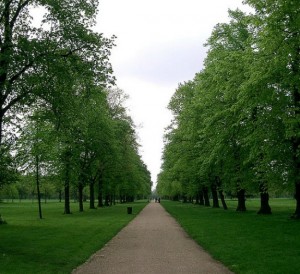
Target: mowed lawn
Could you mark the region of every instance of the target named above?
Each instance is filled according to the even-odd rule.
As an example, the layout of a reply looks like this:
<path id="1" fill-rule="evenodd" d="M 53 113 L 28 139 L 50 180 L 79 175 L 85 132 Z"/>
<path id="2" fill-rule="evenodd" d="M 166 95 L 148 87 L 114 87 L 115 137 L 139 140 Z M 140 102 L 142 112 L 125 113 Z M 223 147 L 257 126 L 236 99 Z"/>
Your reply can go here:
<path id="1" fill-rule="evenodd" d="M 269 202 L 272 208 L 273 214 L 268 216 L 257 215 L 257 211 L 259 207 L 259 200 L 252 200 L 246 201 L 247 212 L 241 213 L 235 211 L 237 201 L 227 201 L 229 208 L 228 212 L 221 209 L 207 208 L 196 205 L 177 202 L 163 201 L 162 204 L 170 214 L 174 216 L 191 237 L 195 239 L 203 248 L 209 252 L 212 256 L 226 265 L 235 273 L 280 274 L 293 274 L 300 273 L 300 220 L 293 220 L 288 217 L 294 212 L 295 206 L 295 200 L 289 199 L 273 199 Z"/>
<path id="2" fill-rule="evenodd" d="M 92 254 L 101 248 L 131 220 L 138 214 L 147 203 L 145 201 L 128 204 L 118 204 L 114 206 L 92 210 L 88 209 L 88 204 L 85 204 L 86 211 L 79 213 L 77 204 L 71 204 L 73 214 L 69 215 L 63 215 L 63 203 L 53 202 L 42 204 L 44 217 L 42 220 L 38 219 L 38 211 L 37 204 L 29 202 L 0 203 L 0 213 L 8 224 L 4 225 L 0 225 L 0 273 L 5 274 L 10 273 L 14 274 L 57 273 L 71 273 L 72 269 L 86 261 Z M 127 214 L 127 206 L 131 206 L 134 210 L 132 215 Z"/>

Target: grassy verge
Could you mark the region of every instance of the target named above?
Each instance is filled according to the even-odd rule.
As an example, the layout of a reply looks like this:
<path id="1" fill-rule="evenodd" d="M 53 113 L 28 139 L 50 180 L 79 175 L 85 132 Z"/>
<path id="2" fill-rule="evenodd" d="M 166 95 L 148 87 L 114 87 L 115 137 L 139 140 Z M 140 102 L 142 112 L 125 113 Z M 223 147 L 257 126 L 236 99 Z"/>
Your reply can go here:
<path id="1" fill-rule="evenodd" d="M 174 216 L 191 237 L 195 239 L 203 248 L 209 252 L 212 256 L 226 265 L 235 273 L 283 274 L 287 273 L 291 274 L 295 273 L 299 273 L 300 265 L 300 222 L 289 218 L 295 207 L 295 200 L 275 199 L 270 201 L 273 213 L 269 216 L 256 215 L 259 205 L 259 200 L 251 200 L 247 201 L 247 212 L 239 213 L 235 211 L 236 205 L 235 201 L 228 201 L 229 210 L 217 209 L 201 207 L 196 205 L 179 203 L 177 202 L 163 201 L 162 204 L 171 215 Z"/>
<path id="2" fill-rule="evenodd" d="M 93 210 L 86 209 L 83 213 L 76 212 L 77 208 L 71 215 L 63 215 L 63 203 L 51 202 L 43 205 L 43 213 L 46 219 L 38 220 L 37 205 L 30 202 L 17 203 L 1 203 L 0 208 L 1 214 L 8 224 L 0 226 L 0 274 L 6 274 L 11 273 L 15 274 L 52 273 L 70 273 L 72 269 L 86 261 L 91 255 L 98 250 L 124 227 L 135 215 L 139 213 L 146 204 L 146 202 L 138 202 L 130 204 L 134 210 L 132 215 L 127 215 L 127 208 L 128 204 L 119 204 L 115 206 Z"/>

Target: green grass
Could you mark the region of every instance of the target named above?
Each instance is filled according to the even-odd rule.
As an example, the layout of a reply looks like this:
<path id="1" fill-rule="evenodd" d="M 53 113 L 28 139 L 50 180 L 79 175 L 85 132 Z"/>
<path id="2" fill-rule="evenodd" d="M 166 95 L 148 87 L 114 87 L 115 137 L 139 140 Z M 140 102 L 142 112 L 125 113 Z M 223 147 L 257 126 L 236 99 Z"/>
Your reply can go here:
<path id="1" fill-rule="evenodd" d="M 241 213 L 235 211 L 236 205 L 236 201 L 228 201 L 229 210 L 225 211 L 221 209 L 207 208 L 196 205 L 188 204 L 184 204 L 177 202 L 163 201 L 162 204 L 170 214 L 174 216 L 191 237 L 195 239 L 203 248 L 209 252 L 212 256 L 226 265 L 235 273 L 280 274 L 287 274 L 300 273 L 300 222 L 289 218 L 293 212 L 295 207 L 295 201 L 286 199 L 274 199 L 270 201 L 273 214 L 266 216 L 256 214 L 260 204 L 258 200 L 248 200 L 246 204 L 247 208 L 247 212 Z"/>
<path id="2" fill-rule="evenodd" d="M 73 214 L 69 215 L 62 214 L 63 210 L 63 203 L 51 202 L 42 205 L 44 218 L 43 220 L 38 219 L 37 204 L 29 202 L 16 203 L 0 203 L 0 213 L 8 224 L 4 225 L 0 225 L 0 274 L 6 274 L 11 273 L 15 274 L 56 273 L 70 273 L 72 269 L 83 263 L 95 252 L 101 248 L 131 220 L 139 213 L 146 204 L 146 201 L 129 204 L 133 207 L 133 215 L 127 215 L 127 208 L 128 204 L 118 204 L 115 206 L 93 210 L 86 209 L 81 213 L 77 211 L 77 205 L 73 204 Z M 84 207 L 88 208 L 87 203 Z"/>

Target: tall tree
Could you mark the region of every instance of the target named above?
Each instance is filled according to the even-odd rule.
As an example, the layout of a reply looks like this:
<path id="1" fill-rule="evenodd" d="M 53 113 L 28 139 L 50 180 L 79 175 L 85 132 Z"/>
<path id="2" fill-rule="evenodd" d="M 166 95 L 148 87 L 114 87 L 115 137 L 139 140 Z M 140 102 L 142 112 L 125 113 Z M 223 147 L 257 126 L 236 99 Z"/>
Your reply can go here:
<path id="1" fill-rule="evenodd" d="M 26 176 L 32 174 L 35 178 L 37 198 L 38 202 L 39 216 L 42 220 L 41 193 L 41 179 L 45 176 L 49 175 L 53 172 L 54 163 L 57 159 L 57 151 L 55 148 L 55 143 L 56 139 L 53 133 L 54 133 L 53 125 L 43 119 L 43 112 L 36 110 L 31 116 L 27 118 L 26 123 L 15 147 L 17 154 L 16 158 L 19 166 L 19 170 Z"/>
<path id="2" fill-rule="evenodd" d="M 99 34 L 94 33 L 91 29 L 95 22 L 96 11 L 99 1 L 91 0 L 82 2 L 81 0 L 70 1 L 64 0 L 54 1 L 22 0 L 5 0 L 0 2 L 0 150 L 5 151 L 14 113 L 22 113 L 24 106 L 34 103 L 36 96 L 49 91 L 49 89 L 44 89 L 43 84 L 49 80 L 48 67 L 57 69 L 57 60 L 73 59 L 75 52 L 77 57 L 90 64 L 90 68 L 97 77 L 97 84 L 107 83 L 110 79 L 111 68 L 108 62 L 109 50 L 112 44 L 110 39 L 105 39 Z M 43 19 L 37 27 L 37 21 L 33 21 L 34 15 L 37 11 L 43 15 Z M 75 66 L 73 62 L 69 62 L 64 65 Z"/>
<path id="3" fill-rule="evenodd" d="M 299 17 L 300 5 L 298 1 L 286 0 L 274 0 L 270 1 L 252 0 L 244 1 L 254 8 L 255 12 L 255 22 L 257 26 L 257 64 L 256 73 L 251 75 L 251 80 L 256 84 L 260 84 L 266 92 L 267 95 L 274 98 L 272 108 L 276 110 L 278 117 L 283 123 L 284 134 L 282 142 L 286 136 L 289 140 L 292 153 L 289 154 L 289 149 L 285 149 L 286 153 L 284 155 L 292 155 L 291 159 L 293 163 L 285 174 L 291 173 L 295 187 L 296 209 L 293 216 L 300 219 L 300 161 L 299 154 L 300 140 L 299 136 L 300 128 L 299 118 L 300 96 L 300 80 L 299 73 L 300 61 L 299 30 L 300 22 Z"/>

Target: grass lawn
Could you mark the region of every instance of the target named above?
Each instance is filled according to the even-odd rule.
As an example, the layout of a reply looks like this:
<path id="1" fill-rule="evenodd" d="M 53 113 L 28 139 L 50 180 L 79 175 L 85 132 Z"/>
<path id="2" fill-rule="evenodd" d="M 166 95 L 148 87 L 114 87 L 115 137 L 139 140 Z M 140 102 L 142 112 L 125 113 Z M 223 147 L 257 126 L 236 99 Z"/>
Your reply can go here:
<path id="1" fill-rule="evenodd" d="M 53 202 L 42 204 L 44 219 L 38 219 L 37 204 L 29 202 L 0 203 L 0 213 L 8 224 L 4 225 L 0 225 L 0 273 L 5 274 L 10 273 L 15 274 L 56 273 L 69 273 L 76 267 L 88 259 L 91 255 L 102 247 L 115 235 L 131 220 L 139 213 L 146 204 L 146 201 L 127 204 L 118 204 L 115 206 L 91 210 L 87 209 L 89 204 L 85 204 L 86 209 L 83 213 L 78 212 L 78 208 L 77 204 L 72 204 L 73 214 L 69 215 L 62 214 L 63 210 L 63 203 Z M 132 206 L 133 210 L 133 215 L 127 214 L 127 206 Z"/>
<path id="2" fill-rule="evenodd" d="M 195 239 L 203 248 L 209 252 L 212 256 L 226 265 L 235 273 L 276 274 L 293 274 L 300 273 L 300 221 L 290 219 L 289 217 L 294 212 L 295 206 L 295 201 L 286 199 L 274 199 L 270 200 L 273 214 L 268 216 L 258 215 L 256 213 L 259 207 L 259 200 L 252 200 L 246 201 L 247 212 L 241 213 L 235 211 L 237 201 L 228 201 L 229 210 L 225 211 L 222 209 L 207 208 L 197 205 L 166 201 L 162 201 L 162 204 L 170 214 L 174 216 L 191 237 Z"/>

